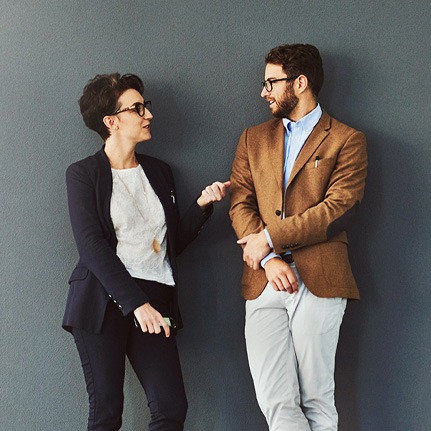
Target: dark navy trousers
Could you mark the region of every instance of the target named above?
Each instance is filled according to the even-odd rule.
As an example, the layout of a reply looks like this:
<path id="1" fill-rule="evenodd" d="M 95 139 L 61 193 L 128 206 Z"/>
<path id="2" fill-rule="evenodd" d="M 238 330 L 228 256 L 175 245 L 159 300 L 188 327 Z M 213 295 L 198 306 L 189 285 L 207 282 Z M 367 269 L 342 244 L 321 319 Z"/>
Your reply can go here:
<path id="1" fill-rule="evenodd" d="M 89 401 L 88 431 L 117 431 L 121 428 L 124 397 L 123 390 L 125 371 L 125 358 L 127 357 L 145 391 L 151 416 L 148 431 L 182 431 L 187 409 L 187 402 L 175 337 L 174 333 L 167 339 L 163 331 L 159 335 L 144 333 L 134 325 L 133 315 L 125 317 L 112 300 L 108 305 L 101 333 L 94 334 L 74 328 L 72 332 L 79 352 L 86 382 Z M 156 283 L 138 280 L 150 299 L 150 304 L 165 316 L 169 316 L 169 306 L 173 288 Z"/>

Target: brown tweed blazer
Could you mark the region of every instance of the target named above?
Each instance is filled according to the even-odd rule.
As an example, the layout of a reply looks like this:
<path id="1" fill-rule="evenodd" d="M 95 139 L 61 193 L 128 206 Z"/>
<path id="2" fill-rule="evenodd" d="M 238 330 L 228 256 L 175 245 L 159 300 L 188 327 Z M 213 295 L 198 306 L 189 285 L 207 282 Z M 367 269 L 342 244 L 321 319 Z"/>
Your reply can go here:
<path id="1" fill-rule="evenodd" d="M 231 201 L 230 216 L 238 238 L 267 229 L 273 242 L 275 253 L 292 252 L 298 271 L 308 289 L 315 295 L 321 297 L 339 297 L 359 299 L 359 293 L 350 266 L 348 255 L 348 243 L 345 231 L 363 196 L 367 167 L 366 143 L 364 135 L 323 113 L 321 118 L 308 138 L 295 162 L 285 193 L 283 193 L 284 127 L 281 119 L 275 119 L 245 130 L 241 136 L 233 164 L 231 178 Z M 267 282 L 264 269 L 253 270 L 244 264 L 242 283 L 242 292 L 245 299 L 254 299 L 260 295 Z M 281 219 L 281 211 L 284 205 L 285 219 Z"/>

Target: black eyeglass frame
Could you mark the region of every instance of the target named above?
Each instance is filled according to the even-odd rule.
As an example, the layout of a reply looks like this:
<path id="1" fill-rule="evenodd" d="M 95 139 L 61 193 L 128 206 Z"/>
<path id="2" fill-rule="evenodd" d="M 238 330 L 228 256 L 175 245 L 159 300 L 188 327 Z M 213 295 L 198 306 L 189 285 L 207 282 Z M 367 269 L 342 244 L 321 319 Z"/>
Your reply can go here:
<path id="1" fill-rule="evenodd" d="M 290 77 L 276 79 L 272 79 L 264 81 L 261 82 L 262 86 L 262 88 L 264 88 L 269 92 L 271 92 L 273 89 L 273 83 L 275 83 L 281 81 L 292 81 L 298 78 L 301 75 L 298 75 Z"/>
<path id="2" fill-rule="evenodd" d="M 131 110 L 135 110 L 135 111 L 139 116 L 144 117 L 145 113 L 145 109 L 146 109 L 151 112 L 152 104 L 150 100 L 147 100 L 142 103 L 138 102 L 131 106 L 120 110 L 118 110 L 112 115 L 117 115 L 117 114 Z"/>

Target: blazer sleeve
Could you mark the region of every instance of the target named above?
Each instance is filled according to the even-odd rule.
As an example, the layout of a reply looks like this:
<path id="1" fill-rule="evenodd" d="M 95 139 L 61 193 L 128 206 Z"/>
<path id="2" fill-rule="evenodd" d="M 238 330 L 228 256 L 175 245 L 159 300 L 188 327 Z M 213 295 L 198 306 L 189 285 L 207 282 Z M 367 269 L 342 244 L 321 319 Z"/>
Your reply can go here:
<path id="1" fill-rule="evenodd" d="M 266 228 L 271 238 L 276 253 L 282 253 L 286 251 L 319 243 L 326 241 L 345 231 L 356 212 L 358 206 L 363 197 L 367 170 L 367 160 L 365 136 L 361 132 L 353 131 L 347 138 L 339 151 L 333 168 L 328 177 L 326 188 L 323 192 L 323 199 L 302 212 L 292 214 L 283 219 L 273 218 L 269 220 Z M 306 184 L 301 185 L 299 176 L 295 185 L 300 194 L 307 195 Z"/>
<path id="2" fill-rule="evenodd" d="M 176 200 L 176 189 L 173 175 L 170 166 L 166 164 L 163 164 L 167 170 L 167 175 L 170 186 L 172 202 L 174 207 L 175 218 L 177 222 L 175 238 L 175 255 L 178 256 L 198 235 L 201 231 L 205 223 L 210 217 L 213 211 L 213 206 L 212 204 L 203 209 L 197 204 L 197 197 L 188 208 L 182 217 L 180 217 L 178 207 Z"/>
<path id="3" fill-rule="evenodd" d="M 83 265 L 93 273 L 103 286 L 107 293 L 117 304 L 125 316 L 141 305 L 148 302 L 148 298 L 137 285 L 115 252 L 106 223 L 103 219 L 102 203 L 98 191 L 97 176 L 95 172 L 96 168 L 78 162 L 70 166 L 66 172 L 66 180 L 69 211 L 73 234 L 75 239 L 80 259 L 79 265 Z"/>
<path id="4" fill-rule="evenodd" d="M 247 136 L 248 130 L 245 130 L 241 135 L 236 152 L 232 167 L 230 192 L 231 200 L 231 204 L 229 212 L 233 227 L 238 238 L 242 238 L 247 235 L 261 232 L 265 227 L 264 223 L 261 218 L 251 170 L 248 158 L 247 143 Z"/>

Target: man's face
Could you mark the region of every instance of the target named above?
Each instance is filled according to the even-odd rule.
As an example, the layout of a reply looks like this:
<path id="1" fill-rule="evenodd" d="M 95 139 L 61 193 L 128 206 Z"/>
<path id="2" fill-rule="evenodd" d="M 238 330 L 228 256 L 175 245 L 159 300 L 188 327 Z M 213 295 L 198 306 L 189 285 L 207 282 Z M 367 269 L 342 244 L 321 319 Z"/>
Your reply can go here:
<path id="1" fill-rule="evenodd" d="M 273 82 L 271 91 L 269 91 L 264 87 L 261 93 L 261 97 L 265 98 L 269 102 L 269 106 L 272 113 L 276 118 L 288 118 L 292 111 L 294 110 L 298 103 L 298 98 L 295 96 L 293 88 L 293 82 L 284 80 L 281 81 Z M 265 70 L 265 81 L 270 81 L 288 77 L 280 65 L 268 63 Z"/>

